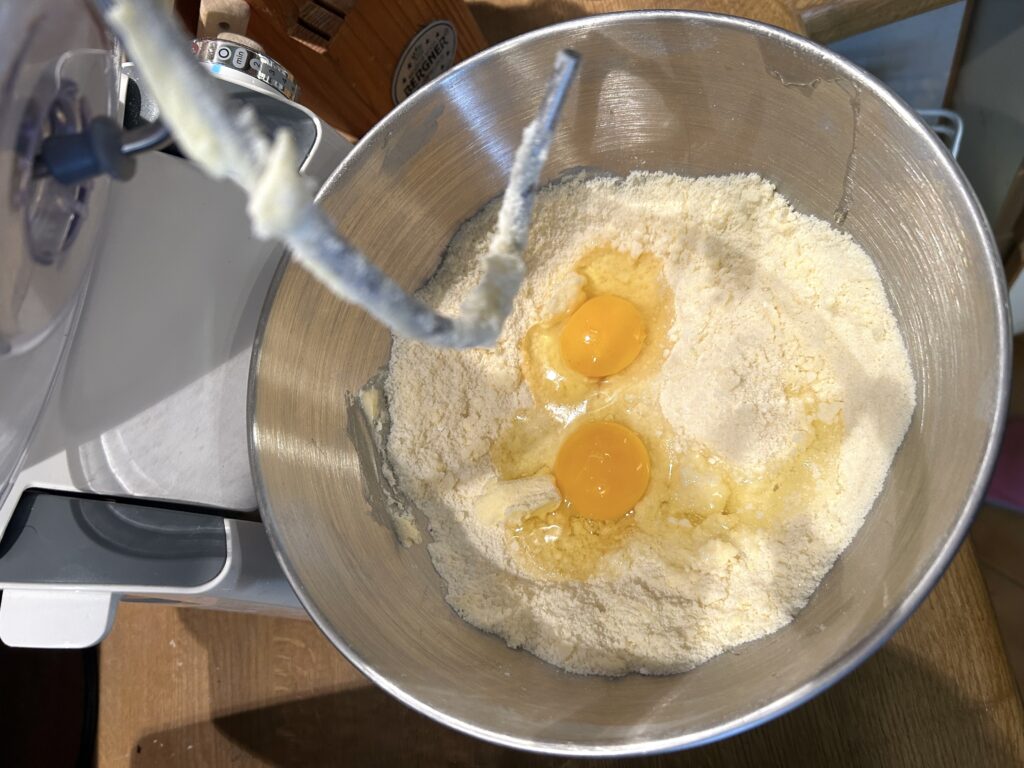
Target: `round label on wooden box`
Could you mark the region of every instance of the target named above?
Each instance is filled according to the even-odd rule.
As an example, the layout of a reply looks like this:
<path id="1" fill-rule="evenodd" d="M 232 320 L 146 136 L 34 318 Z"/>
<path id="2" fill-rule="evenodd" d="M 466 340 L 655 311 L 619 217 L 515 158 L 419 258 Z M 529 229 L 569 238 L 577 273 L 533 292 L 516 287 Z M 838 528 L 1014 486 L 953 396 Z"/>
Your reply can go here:
<path id="1" fill-rule="evenodd" d="M 456 31 L 451 22 L 441 20 L 431 22 L 413 37 L 398 60 L 392 82 L 392 99 L 396 106 L 426 83 L 449 69 L 454 62 L 456 51 Z"/>

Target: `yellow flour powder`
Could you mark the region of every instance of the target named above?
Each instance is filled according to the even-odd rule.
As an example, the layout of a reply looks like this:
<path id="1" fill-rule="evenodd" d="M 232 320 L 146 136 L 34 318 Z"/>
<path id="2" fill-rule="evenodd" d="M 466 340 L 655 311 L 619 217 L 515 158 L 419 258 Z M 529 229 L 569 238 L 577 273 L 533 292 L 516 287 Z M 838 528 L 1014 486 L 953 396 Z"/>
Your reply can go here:
<path id="1" fill-rule="evenodd" d="M 795 213 L 767 182 L 753 175 L 691 179 L 665 174 L 634 173 L 625 179 L 577 177 L 540 192 L 525 258 L 529 274 L 499 343 L 493 350 L 450 351 L 396 338 L 385 389 L 392 423 L 386 450 L 399 482 L 430 521 L 430 556 L 447 585 L 447 600 L 465 620 L 570 671 L 598 674 L 669 673 L 687 669 L 731 647 L 774 631 L 790 621 L 858 530 L 879 491 L 914 410 L 915 392 L 908 356 L 873 262 L 850 238 L 817 219 Z M 788 462 L 798 462 L 824 431 L 836 435 L 827 472 L 810 472 L 808 503 L 739 515 L 716 514 L 685 529 L 670 553 L 649 535 L 628 536 L 586 579 L 560 578 L 528 567 L 501 518 L 509 510 L 522 515 L 511 486 L 499 486 L 489 452 L 514 414 L 532 404 L 521 373 L 520 345 L 528 328 L 564 310 L 580 287 L 573 267 L 583 252 L 607 247 L 623 253 L 624 269 L 641 254 L 655 255 L 676 295 L 665 360 L 650 388 L 671 433 L 655 437 L 677 452 L 698 451 L 710 472 L 726 471 L 733 486 L 772 488 L 773 476 Z M 479 263 L 494 225 L 495 206 L 490 206 L 459 230 L 438 273 L 421 294 L 440 309 L 452 312 L 479 278 Z M 551 492 L 543 477 L 523 489 L 541 499 Z"/>

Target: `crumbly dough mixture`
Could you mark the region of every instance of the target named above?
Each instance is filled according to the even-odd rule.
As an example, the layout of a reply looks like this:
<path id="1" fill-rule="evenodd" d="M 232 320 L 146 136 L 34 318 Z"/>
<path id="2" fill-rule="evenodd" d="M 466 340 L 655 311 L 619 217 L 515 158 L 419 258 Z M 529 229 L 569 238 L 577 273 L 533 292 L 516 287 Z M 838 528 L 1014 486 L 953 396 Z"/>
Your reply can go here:
<path id="1" fill-rule="evenodd" d="M 431 558 L 447 585 L 447 601 L 465 620 L 572 672 L 615 675 L 633 672 L 664 674 L 685 670 L 737 645 L 776 631 L 792 619 L 860 527 L 882 485 L 915 408 L 915 387 L 907 353 L 872 260 L 849 236 L 792 209 L 769 183 L 754 175 L 695 178 L 637 172 L 626 178 L 574 177 L 539 193 L 526 258 L 528 274 L 497 347 L 454 352 L 396 338 L 385 388 L 391 423 L 386 452 L 403 489 L 429 519 Z M 716 517 L 690 529 L 670 558 L 643 535 L 628 538 L 585 579 L 562 578 L 527 567 L 498 514 L 480 514 L 480 501 L 498 481 L 489 451 L 515 413 L 533 404 L 521 372 L 521 343 L 529 327 L 567 309 L 578 293 L 577 259 L 591 248 L 613 248 L 627 260 L 653 253 L 675 295 L 674 317 L 654 391 L 670 433 L 655 437 L 675 451 L 700 451 L 714 467 L 727 467 L 735 483 L 762 482 L 815 441 L 824 423 L 837 435 L 826 471 L 815 470 L 809 503 L 749 519 Z M 453 311 L 476 282 L 497 211 L 492 204 L 459 230 L 438 273 L 420 294 L 441 311 Z"/>

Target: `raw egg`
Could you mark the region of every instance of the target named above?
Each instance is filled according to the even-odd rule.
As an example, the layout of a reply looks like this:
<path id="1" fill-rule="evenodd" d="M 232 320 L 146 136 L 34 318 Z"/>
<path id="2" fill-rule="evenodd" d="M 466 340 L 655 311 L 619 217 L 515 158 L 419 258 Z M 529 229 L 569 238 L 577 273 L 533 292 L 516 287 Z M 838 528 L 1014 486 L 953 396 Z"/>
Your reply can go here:
<path id="1" fill-rule="evenodd" d="M 591 402 L 598 391 L 612 397 L 612 391 L 623 391 L 655 374 L 662 363 L 667 334 L 673 318 L 674 300 L 662 273 L 662 262 L 650 253 L 632 257 L 613 250 L 603 248 L 588 252 L 576 265 L 573 278 L 566 279 L 565 309 L 535 324 L 527 331 L 522 344 L 522 370 L 535 402 L 542 407 L 574 406 L 584 402 Z"/>
<path id="2" fill-rule="evenodd" d="M 500 481 L 552 477 L 562 500 L 507 519 L 506 530 L 520 564 L 554 579 L 586 580 L 598 573 L 606 558 L 638 538 L 667 563 L 683 567 L 706 541 L 738 526 L 759 527 L 807 504 L 818 484 L 838 477 L 838 448 L 844 431 L 841 415 L 829 424 L 816 424 L 809 445 L 760 478 L 743 476 L 693 442 L 674 440 L 661 412 L 659 371 L 671 343 L 669 332 L 674 316 L 674 293 L 663 273 L 661 260 L 652 254 L 628 255 L 608 247 L 586 252 L 573 268 L 578 279 L 568 279 L 565 306 L 528 329 L 521 348 L 522 369 L 533 403 L 513 414 L 489 452 Z"/>
<path id="3" fill-rule="evenodd" d="M 638 435 L 630 429 L 615 421 L 587 422 L 569 434 L 563 442 L 554 461 L 553 472 L 557 486 L 565 501 L 575 513 L 593 520 L 611 521 L 623 517 L 643 497 L 650 479 L 650 461 L 646 447 Z"/>
<path id="4" fill-rule="evenodd" d="M 630 365 L 640 353 L 646 337 L 646 328 L 643 316 L 634 304 L 624 298 L 614 295 L 599 295 L 587 300 L 570 316 L 563 329 L 560 338 L 560 350 L 565 363 L 576 372 L 592 378 L 603 378 L 620 372 Z"/>

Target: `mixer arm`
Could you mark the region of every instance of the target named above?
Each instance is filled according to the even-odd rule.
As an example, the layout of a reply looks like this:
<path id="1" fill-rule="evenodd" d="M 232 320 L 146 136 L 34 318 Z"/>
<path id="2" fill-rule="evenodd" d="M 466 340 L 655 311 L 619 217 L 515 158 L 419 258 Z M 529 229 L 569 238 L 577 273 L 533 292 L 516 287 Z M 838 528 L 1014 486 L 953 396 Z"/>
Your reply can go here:
<path id="1" fill-rule="evenodd" d="M 295 142 L 289 131 L 281 130 L 269 141 L 249 109 L 235 110 L 191 55 L 183 29 L 149 0 L 95 0 L 131 55 L 160 108 L 161 118 L 170 128 L 180 149 L 210 176 L 228 178 L 247 192 L 249 217 L 258 238 L 283 240 L 298 261 L 340 299 L 360 306 L 398 334 L 439 346 L 460 348 L 492 345 L 497 339 L 524 277 L 523 259 L 534 198 L 560 111 L 577 66 L 577 56 L 568 50 L 559 52 L 537 116 L 526 128 L 515 157 L 484 266 L 484 277 L 462 305 L 459 317 L 444 316 L 406 292 L 335 231 L 332 221 L 316 205 L 311 191 L 297 171 Z"/>

